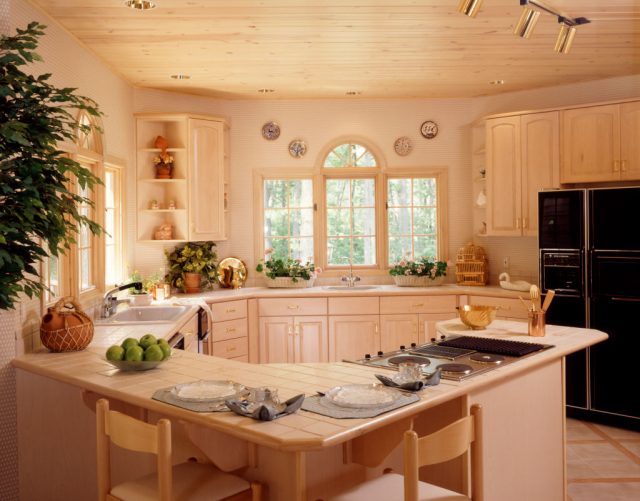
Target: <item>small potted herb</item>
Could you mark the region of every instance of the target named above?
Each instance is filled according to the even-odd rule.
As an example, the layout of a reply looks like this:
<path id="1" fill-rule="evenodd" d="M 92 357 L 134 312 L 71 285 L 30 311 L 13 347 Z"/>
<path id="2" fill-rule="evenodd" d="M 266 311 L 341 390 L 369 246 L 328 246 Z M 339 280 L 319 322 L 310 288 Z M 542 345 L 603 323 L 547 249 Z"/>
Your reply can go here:
<path id="1" fill-rule="evenodd" d="M 199 292 L 203 289 L 212 289 L 215 280 L 217 267 L 217 259 L 216 244 L 210 240 L 202 242 L 188 242 L 177 245 L 172 252 L 165 252 L 169 263 L 169 269 L 165 279 L 172 286 L 187 293 L 194 293 Z"/>

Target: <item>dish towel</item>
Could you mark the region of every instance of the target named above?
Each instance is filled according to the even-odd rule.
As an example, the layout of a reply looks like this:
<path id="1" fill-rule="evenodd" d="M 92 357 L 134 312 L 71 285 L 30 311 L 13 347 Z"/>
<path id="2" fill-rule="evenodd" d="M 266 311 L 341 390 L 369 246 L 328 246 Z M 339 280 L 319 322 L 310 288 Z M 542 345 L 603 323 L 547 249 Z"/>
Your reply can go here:
<path id="1" fill-rule="evenodd" d="M 437 368 L 435 372 L 421 380 L 408 382 L 401 384 L 396 383 L 393 379 L 383 375 L 376 374 L 375 377 L 386 386 L 398 388 L 408 391 L 415 392 L 420 391 L 428 386 L 434 386 L 440 384 L 441 372 L 441 368 Z"/>
<path id="2" fill-rule="evenodd" d="M 228 408 L 237 414 L 262 421 L 271 421 L 287 415 L 295 413 L 302 405 L 304 401 L 304 393 L 291 398 L 282 404 L 277 405 L 269 404 L 264 404 L 254 408 L 254 404 L 248 401 L 242 400 L 228 400 L 225 402 Z"/>

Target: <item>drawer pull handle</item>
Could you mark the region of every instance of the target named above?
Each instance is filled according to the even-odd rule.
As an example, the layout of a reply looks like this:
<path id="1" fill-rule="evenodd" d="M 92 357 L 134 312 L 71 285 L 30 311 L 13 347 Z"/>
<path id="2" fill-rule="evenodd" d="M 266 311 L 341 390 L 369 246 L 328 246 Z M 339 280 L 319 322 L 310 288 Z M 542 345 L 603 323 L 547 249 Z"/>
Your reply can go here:
<path id="1" fill-rule="evenodd" d="M 234 308 L 228 308 L 224 311 L 227 313 L 232 313 L 236 311 L 236 309 Z"/>
<path id="2" fill-rule="evenodd" d="M 416 303 L 412 304 L 412 307 L 420 307 L 424 306 L 424 303 Z"/>
<path id="3" fill-rule="evenodd" d="M 288 305 L 288 309 L 293 310 L 295 310 L 299 309 L 299 305 Z"/>
<path id="4" fill-rule="evenodd" d="M 230 328 L 226 328 L 225 332 L 229 333 L 230 332 L 235 332 L 236 330 L 236 328 L 234 327 L 228 327 Z"/>
<path id="5" fill-rule="evenodd" d="M 236 350 L 237 348 L 234 346 L 228 346 L 226 349 L 227 352 L 231 352 Z"/>

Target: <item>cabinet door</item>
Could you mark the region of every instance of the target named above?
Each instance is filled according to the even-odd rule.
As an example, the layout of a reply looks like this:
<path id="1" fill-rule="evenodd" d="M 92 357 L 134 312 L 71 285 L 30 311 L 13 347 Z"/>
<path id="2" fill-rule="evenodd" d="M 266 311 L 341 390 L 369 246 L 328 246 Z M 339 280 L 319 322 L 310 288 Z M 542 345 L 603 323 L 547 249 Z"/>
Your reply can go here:
<path id="1" fill-rule="evenodd" d="M 379 315 L 352 315 L 348 316 L 333 316 L 329 317 L 329 361 L 353 360 L 362 358 L 367 353 L 376 353 L 381 349 L 379 327 L 378 328 Z"/>
<path id="2" fill-rule="evenodd" d="M 224 224 L 224 124 L 220 122 L 196 119 L 189 119 L 190 141 L 189 180 L 189 240 L 195 241 L 202 240 L 222 240 L 226 239 Z"/>
<path id="3" fill-rule="evenodd" d="M 499 236 L 521 235 L 521 189 L 520 116 L 487 119 L 487 141 L 486 145 L 487 161 L 487 234 Z"/>
<path id="4" fill-rule="evenodd" d="M 638 102 L 626 103 L 621 105 L 621 154 L 620 158 L 621 162 L 621 179 L 626 180 L 640 180 L 640 101 Z"/>
<path id="5" fill-rule="evenodd" d="M 293 317 L 261 317 L 259 324 L 259 363 L 291 363 L 294 361 L 293 350 Z"/>
<path id="6" fill-rule="evenodd" d="M 381 350 L 385 352 L 399 349 L 401 345 L 409 347 L 411 343 L 419 343 L 418 322 L 418 314 L 399 314 L 397 315 L 380 315 L 381 333 Z"/>
<path id="7" fill-rule="evenodd" d="M 431 342 L 432 339 L 438 339 L 439 335 L 436 330 L 435 326 L 436 322 L 458 318 L 457 312 L 454 311 L 450 313 L 443 313 L 421 314 L 419 316 L 419 322 L 420 326 L 419 333 L 419 341 L 421 344 Z"/>
<path id="8" fill-rule="evenodd" d="M 567 110 L 562 112 L 562 158 L 560 178 L 561 183 L 612 181 L 620 179 L 620 164 L 619 160 L 620 142 L 620 105 L 607 105 Z"/>
<path id="9" fill-rule="evenodd" d="M 296 363 L 301 362 L 328 362 L 328 345 L 327 318 L 324 316 L 312 316 L 308 317 L 294 317 L 294 335 L 295 339 L 294 348 L 294 359 Z"/>
<path id="10" fill-rule="evenodd" d="M 538 230 L 538 192 L 545 189 L 560 188 L 559 177 L 560 161 L 559 144 L 559 112 L 550 112 L 521 115 L 521 169 L 522 185 L 521 189 L 522 203 L 522 227 L 524 236 L 537 236 Z"/>

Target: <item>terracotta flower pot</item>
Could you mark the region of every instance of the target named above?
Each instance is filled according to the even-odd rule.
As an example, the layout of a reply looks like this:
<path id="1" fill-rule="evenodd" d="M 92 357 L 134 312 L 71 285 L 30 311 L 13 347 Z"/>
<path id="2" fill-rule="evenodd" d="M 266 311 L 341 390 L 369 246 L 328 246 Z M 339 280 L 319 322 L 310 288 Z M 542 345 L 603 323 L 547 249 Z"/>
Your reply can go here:
<path id="1" fill-rule="evenodd" d="M 186 293 L 196 293 L 201 292 L 201 274 L 197 273 L 185 273 L 184 286 Z"/>
<path id="2" fill-rule="evenodd" d="M 172 169 L 170 164 L 157 164 L 156 167 L 156 178 L 159 179 L 171 179 L 172 177 Z"/>

